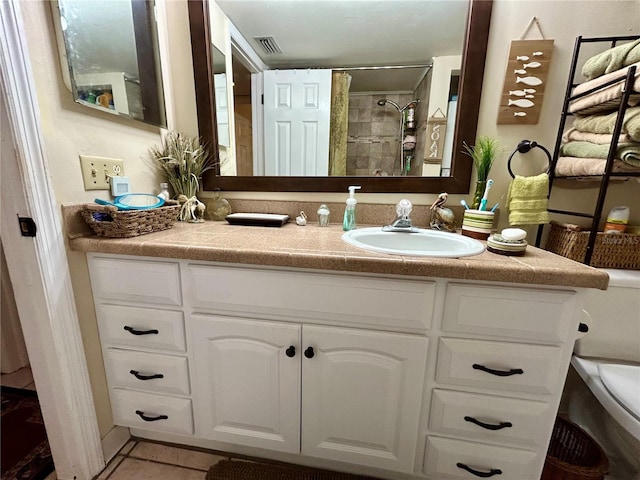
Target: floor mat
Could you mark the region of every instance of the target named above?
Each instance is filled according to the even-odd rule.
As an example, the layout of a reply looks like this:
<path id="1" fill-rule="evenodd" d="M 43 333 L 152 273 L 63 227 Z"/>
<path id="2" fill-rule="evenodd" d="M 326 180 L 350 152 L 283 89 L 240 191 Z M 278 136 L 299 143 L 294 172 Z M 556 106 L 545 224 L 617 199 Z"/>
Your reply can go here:
<path id="1" fill-rule="evenodd" d="M 1 417 L 0 421 L 1 455 L 1 480 L 43 480 L 54 470 L 54 466 L 36 392 L 2 386 L 1 391 Z"/>
<path id="2" fill-rule="evenodd" d="M 235 460 L 224 460 L 217 463 L 210 468 L 207 474 L 206 480 L 317 480 L 377 480 L 373 478 L 305 467 L 290 465 L 281 465 Z"/>

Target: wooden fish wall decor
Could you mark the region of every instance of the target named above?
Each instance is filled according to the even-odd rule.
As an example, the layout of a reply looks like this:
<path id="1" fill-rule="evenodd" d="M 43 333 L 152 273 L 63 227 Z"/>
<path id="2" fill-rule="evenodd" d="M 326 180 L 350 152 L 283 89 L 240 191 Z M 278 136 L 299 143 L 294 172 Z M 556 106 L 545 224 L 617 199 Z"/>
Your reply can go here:
<path id="1" fill-rule="evenodd" d="M 518 124 L 529 125 L 538 123 L 552 55 L 554 40 L 515 40 L 511 42 L 503 89 L 498 113 L 497 124 Z"/>

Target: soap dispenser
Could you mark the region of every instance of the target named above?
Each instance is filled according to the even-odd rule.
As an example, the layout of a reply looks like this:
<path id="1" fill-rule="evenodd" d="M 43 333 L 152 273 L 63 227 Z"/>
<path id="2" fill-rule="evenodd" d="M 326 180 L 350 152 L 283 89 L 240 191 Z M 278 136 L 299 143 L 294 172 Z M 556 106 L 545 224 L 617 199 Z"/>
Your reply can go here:
<path id="1" fill-rule="evenodd" d="M 348 186 L 349 196 L 346 201 L 346 205 L 344 214 L 343 225 L 343 230 L 348 231 L 352 230 L 356 228 L 356 207 L 357 201 L 355 198 L 355 190 L 360 189 L 362 186 Z"/>

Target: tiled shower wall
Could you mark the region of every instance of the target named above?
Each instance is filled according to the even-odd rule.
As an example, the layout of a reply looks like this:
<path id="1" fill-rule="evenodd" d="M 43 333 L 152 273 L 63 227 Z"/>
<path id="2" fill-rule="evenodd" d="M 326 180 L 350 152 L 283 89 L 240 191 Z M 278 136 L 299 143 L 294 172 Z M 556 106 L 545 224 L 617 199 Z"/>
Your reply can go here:
<path id="1" fill-rule="evenodd" d="M 349 118 L 347 152 L 347 175 L 369 176 L 378 174 L 394 176 L 394 165 L 396 169 L 395 174 L 399 175 L 400 144 L 399 140 L 401 114 L 391 105 L 380 106 L 376 103 L 383 98 L 393 101 L 402 107 L 415 98 L 412 94 L 364 94 L 354 93 L 349 95 Z"/>

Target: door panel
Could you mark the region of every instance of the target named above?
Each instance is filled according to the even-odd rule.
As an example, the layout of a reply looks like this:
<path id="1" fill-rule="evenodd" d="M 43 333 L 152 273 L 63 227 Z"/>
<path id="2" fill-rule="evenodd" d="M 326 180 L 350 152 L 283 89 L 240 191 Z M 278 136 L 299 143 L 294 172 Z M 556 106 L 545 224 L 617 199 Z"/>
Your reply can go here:
<path id="1" fill-rule="evenodd" d="M 314 70 L 269 70 L 264 72 L 265 166 L 265 175 L 318 176 L 328 175 L 331 86 L 331 70 L 312 69 Z"/>
<path id="2" fill-rule="evenodd" d="M 192 315 L 194 338 L 196 376 L 202 384 L 196 393 L 198 397 L 197 428 L 201 429 L 200 435 L 210 439 L 250 446 L 295 453 L 299 452 L 300 375 L 300 325 L 260 321 L 214 316 Z M 296 349 L 295 356 L 289 357 L 287 353 L 291 354 L 290 345 Z"/>
<path id="3" fill-rule="evenodd" d="M 302 453 L 306 455 L 374 466 L 399 471 L 412 472 L 418 426 L 415 419 L 419 417 L 426 360 L 427 338 L 418 336 L 305 325 L 303 331 L 303 349 L 314 348 L 313 358 L 302 358 L 303 372 Z"/>

